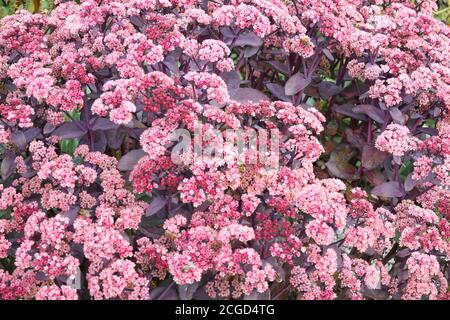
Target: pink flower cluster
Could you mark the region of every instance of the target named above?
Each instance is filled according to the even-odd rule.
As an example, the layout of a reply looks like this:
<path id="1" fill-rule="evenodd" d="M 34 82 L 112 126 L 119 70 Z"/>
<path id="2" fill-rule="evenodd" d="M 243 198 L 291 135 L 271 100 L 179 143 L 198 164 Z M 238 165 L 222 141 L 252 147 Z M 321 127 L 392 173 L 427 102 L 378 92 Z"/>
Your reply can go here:
<path id="1" fill-rule="evenodd" d="M 62 1 L 49 14 L 32 14 L 21 11 L 0 21 L 0 228 L 0 299 L 164 299 L 175 296 L 184 299 L 243 299 L 248 297 L 302 299 L 445 299 L 448 295 L 450 240 L 450 28 L 432 17 L 433 3 L 425 0 L 420 7 L 409 1 L 312 0 L 152 1 Z M 277 139 L 254 138 L 253 132 L 277 132 Z M 257 155 L 250 142 L 254 142 L 265 151 Z M 268 168 L 268 159 L 275 160 L 277 166 Z M 178 154 L 181 138 L 185 153 Z M 244 146 L 230 143 L 228 139 L 243 142 Z M 207 156 L 222 151 L 223 157 Z"/>
<path id="2" fill-rule="evenodd" d="M 390 124 L 380 135 L 376 140 L 375 144 L 376 148 L 380 150 L 391 154 L 395 156 L 400 157 L 406 154 L 407 152 L 417 150 L 419 140 L 411 135 L 408 127 L 397 124 Z"/>

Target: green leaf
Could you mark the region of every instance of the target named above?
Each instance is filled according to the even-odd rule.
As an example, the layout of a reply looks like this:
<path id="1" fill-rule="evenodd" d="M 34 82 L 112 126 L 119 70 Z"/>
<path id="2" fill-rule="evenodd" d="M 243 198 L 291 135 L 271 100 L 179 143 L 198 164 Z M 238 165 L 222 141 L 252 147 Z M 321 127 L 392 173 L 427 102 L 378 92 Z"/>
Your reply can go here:
<path id="1" fill-rule="evenodd" d="M 405 181 L 407 176 L 413 171 L 413 163 L 410 159 L 409 161 L 401 166 L 400 171 L 400 178 L 403 180 L 401 181 Z"/>
<path id="2" fill-rule="evenodd" d="M 59 144 L 61 152 L 66 154 L 73 155 L 74 152 L 77 147 L 78 147 L 79 143 L 79 138 L 74 138 L 70 139 L 61 140 L 59 143 Z"/>

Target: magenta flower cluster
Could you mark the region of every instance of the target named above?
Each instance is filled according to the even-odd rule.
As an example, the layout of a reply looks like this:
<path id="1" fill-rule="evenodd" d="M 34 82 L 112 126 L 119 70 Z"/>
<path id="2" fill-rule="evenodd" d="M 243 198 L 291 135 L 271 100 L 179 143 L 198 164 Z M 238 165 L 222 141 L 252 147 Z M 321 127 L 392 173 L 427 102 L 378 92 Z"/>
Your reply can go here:
<path id="1" fill-rule="evenodd" d="M 269 0 L 85 0 L 60 2 L 49 14 L 32 14 L 22 10 L 0 21 L 0 299 L 357 299 L 449 299 L 450 249 L 450 27 L 432 17 L 437 4 L 430 0 Z M 247 162 L 254 154 L 252 149 L 227 144 L 227 154 L 240 154 L 242 159 L 209 157 L 172 159 L 177 144 L 172 135 L 179 128 L 194 135 L 198 122 L 206 139 L 199 142 L 203 149 L 214 148 L 218 133 L 249 141 L 254 130 L 279 130 L 278 166 L 269 170 L 262 161 Z M 186 145 L 189 154 L 195 153 L 193 144 Z M 268 138 L 267 155 L 274 153 Z"/>

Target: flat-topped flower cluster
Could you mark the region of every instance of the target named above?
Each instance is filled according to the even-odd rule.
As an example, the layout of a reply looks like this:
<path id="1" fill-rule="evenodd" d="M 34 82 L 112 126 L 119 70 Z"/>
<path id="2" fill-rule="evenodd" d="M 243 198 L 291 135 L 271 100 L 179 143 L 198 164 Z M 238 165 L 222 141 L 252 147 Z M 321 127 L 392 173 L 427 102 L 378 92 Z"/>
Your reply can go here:
<path id="1" fill-rule="evenodd" d="M 450 249 L 450 27 L 432 17 L 437 5 L 432 1 L 339 0 L 216 0 L 85 0 L 60 2 L 49 14 L 31 14 L 23 10 L 0 20 L 0 299 L 300 299 L 449 299 Z M 179 153 L 181 135 L 174 139 L 173 133 L 181 131 L 193 136 Z M 277 141 L 252 133 L 278 131 Z M 204 156 L 217 153 L 218 142 L 231 157 Z M 276 156 L 278 165 L 269 169 L 263 161 Z M 265 152 L 255 155 L 252 143 Z M 191 160 L 199 147 L 203 156 Z M 243 146 L 230 143 L 234 139 L 243 142 Z"/>

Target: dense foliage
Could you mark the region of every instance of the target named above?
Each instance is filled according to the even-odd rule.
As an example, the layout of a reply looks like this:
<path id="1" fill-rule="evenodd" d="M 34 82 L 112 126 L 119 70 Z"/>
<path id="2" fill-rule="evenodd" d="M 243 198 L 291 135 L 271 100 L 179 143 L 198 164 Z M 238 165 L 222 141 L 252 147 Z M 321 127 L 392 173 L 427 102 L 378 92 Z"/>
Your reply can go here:
<path id="1" fill-rule="evenodd" d="M 448 299 L 450 243 L 450 28 L 432 15 L 439 9 L 434 1 L 334 0 L 216 0 L 90 0 L 58 3 L 49 14 L 32 14 L 22 9 L 0 21 L 0 151 L 1 162 L 0 209 L 0 299 L 243 299 Z M 251 146 L 254 132 L 278 132 L 276 139 L 256 138 L 265 151 L 257 155 Z M 225 137 L 245 141 L 245 145 L 223 142 Z M 175 141 L 173 132 L 184 133 Z M 187 142 L 179 153 L 180 140 Z"/>
<path id="2" fill-rule="evenodd" d="M 53 0 L 0 0 L 0 17 L 11 14 L 18 10 L 23 9 L 27 9 L 28 11 L 36 13 L 41 12 L 47 12 L 53 8 L 55 4 Z M 446 0 L 437 0 L 437 9 L 434 13 L 434 16 L 437 18 L 450 23 L 450 3 Z M 78 3 L 80 3 L 80 0 L 74 0 Z"/>

